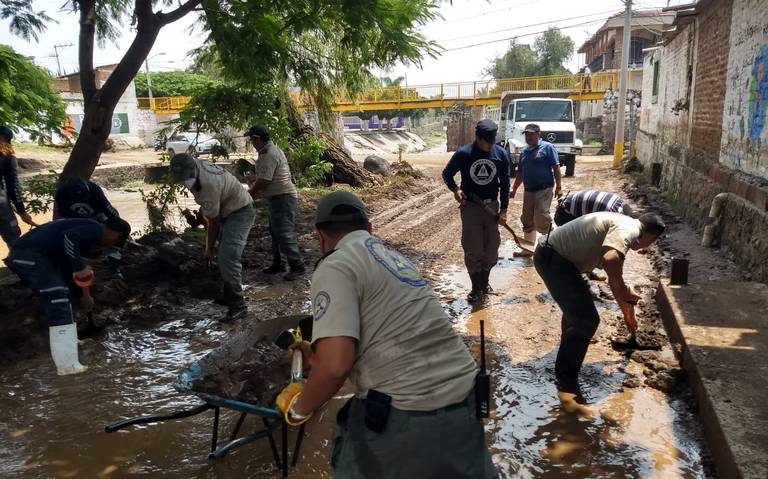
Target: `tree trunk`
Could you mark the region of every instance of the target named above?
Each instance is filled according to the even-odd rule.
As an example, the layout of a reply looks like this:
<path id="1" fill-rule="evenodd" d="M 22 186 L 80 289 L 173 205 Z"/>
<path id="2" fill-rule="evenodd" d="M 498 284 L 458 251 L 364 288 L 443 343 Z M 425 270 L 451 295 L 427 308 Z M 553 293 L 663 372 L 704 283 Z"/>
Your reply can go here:
<path id="1" fill-rule="evenodd" d="M 346 184 L 355 187 L 361 187 L 367 184 L 375 184 L 379 183 L 377 178 L 358 164 L 331 135 L 316 131 L 311 125 L 305 123 L 289 96 L 286 94 L 286 112 L 293 134 L 297 137 L 308 135 L 314 136 L 324 141 L 328 147 L 321 158 L 333 165 L 332 174 L 334 182 Z"/>

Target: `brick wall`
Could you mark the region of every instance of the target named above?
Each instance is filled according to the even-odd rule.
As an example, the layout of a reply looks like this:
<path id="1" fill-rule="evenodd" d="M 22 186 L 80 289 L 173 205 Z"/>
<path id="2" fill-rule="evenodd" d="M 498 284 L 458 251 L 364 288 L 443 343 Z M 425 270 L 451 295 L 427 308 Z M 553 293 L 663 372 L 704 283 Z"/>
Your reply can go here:
<path id="1" fill-rule="evenodd" d="M 720 152 L 720 161 L 723 165 L 763 179 L 768 180 L 768 131 L 766 118 L 768 111 L 768 3 L 764 0 L 734 0 L 730 36 L 730 52 L 727 71 L 726 89 L 722 127 L 723 131 Z"/>
<path id="2" fill-rule="evenodd" d="M 714 0 L 707 5 L 698 17 L 698 59 L 694 74 L 696 78 L 696 93 L 692 110 L 691 150 L 699 155 L 705 162 L 718 162 L 720 148 L 724 99 L 726 91 L 726 76 L 730 46 L 729 42 L 731 21 L 732 0 Z"/>

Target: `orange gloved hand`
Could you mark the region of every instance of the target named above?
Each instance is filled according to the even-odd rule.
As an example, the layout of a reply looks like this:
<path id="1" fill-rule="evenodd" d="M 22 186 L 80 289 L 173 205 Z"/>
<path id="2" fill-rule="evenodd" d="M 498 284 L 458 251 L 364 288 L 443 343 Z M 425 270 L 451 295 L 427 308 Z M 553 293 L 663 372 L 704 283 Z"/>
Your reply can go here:
<path id="1" fill-rule="evenodd" d="M 276 407 L 283 413 L 286 423 L 292 426 L 297 426 L 307 421 L 311 416 L 311 414 L 301 418 L 295 418 L 290 414 L 290 410 L 297 400 L 303 389 L 304 385 L 304 381 L 296 381 L 291 383 L 283 389 L 276 399 Z"/>

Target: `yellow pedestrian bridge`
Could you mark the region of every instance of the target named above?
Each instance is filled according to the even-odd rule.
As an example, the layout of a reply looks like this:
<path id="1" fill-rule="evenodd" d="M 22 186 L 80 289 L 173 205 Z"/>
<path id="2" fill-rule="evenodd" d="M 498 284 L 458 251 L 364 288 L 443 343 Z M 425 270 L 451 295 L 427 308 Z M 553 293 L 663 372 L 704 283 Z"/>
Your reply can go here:
<path id="1" fill-rule="evenodd" d="M 338 112 L 352 112 L 380 110 L 447 108 L 459 103 L 471 106 L 500 105 L 502 95 L 509 94 L 513 96 L 552 96 L 568 98 L 578 101 L 602 99 L 606 90 L 618 88 L 620 74 L 616 71 L 594 73 L 586 77 L 582 74 L 572 74 L 487 80 L 427 85 L 384 87 L 370 89 L 355 100 L 343 93 L 338 96 L 332 110 Z M 174 114 L 182 110 L 188 103 L 191 97 L 158 97 L 154 98 L 138 98 L 138 107 L 142 109 L 151 109 L 157 114 Z M 308 110 L 313 108 L 310 96 L 295 91 L 292 96 L 300 110 Z M 642 70 L 629 70 L 628 84 L 636 83 L 642 75 Z"/>

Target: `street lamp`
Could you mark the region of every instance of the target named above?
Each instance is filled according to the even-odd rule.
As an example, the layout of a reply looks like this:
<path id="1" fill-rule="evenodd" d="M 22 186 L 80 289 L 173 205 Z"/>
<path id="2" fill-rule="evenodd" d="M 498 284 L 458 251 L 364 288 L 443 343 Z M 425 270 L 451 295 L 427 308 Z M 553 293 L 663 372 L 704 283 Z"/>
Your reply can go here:
<path id="1" fill-rule="evenodd" d="M 154 106 L 151 82 L 151 77 L 150 72 L 149 65 L 148 61 L 154 57 L 166 55 L 162 52 L 154 55 L 145 59 L 145 66 L 147 75 L 147 79 L 148 93 L 150 105 L 150 109 L 153 109 Z"/>

